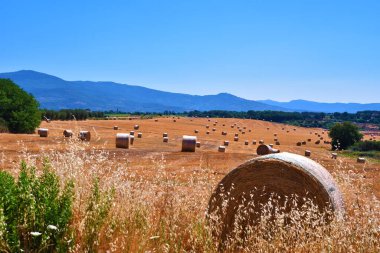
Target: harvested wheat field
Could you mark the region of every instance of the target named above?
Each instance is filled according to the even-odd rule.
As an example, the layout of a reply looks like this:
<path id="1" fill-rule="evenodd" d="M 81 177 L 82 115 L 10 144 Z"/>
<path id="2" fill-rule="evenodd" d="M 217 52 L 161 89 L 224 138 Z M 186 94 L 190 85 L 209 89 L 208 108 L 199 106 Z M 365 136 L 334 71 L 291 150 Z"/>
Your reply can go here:
<path id="1" fill-rule="evenodd" d="M 40 137 L 37 133 L 32 135 L 0 134 L 0 167 L 17 175 L 22 158 L 30 165 L 35 165 L 39 168 L 45 157 L 49 160 L 50 166 L 59 176 L 62 182 L 73 180 L 75 187 L 74 218 L 72 222 L 75 239 L 72 243 L 72 252 L 90 251 L 94 248 L 88 248 L 88 240 L 93 239 L 96 251 L 103 252 L 237 252 L 378 252 L 380 248 L 380 163 L 370 160 L 357 164 L 356 159 L 339 156 L 333 160 L 330 149 L 328 133 L 322 129 L 303 128 L 263 121 L 235 119 L 177 118 L 166 118 L 122 120 L 57 121 L 43 122 L 40 127 L 49 129 L 48 137 Z M 267 205 L 258 225 L 244 227 L 244 239 L 239 238 L 239 233 L 234 233 L 234 238 L 219 240 L 215 239 L 215 228 L 210 228 L 206 213 L 211 195 L 218 184 L 230 171 L 249 160 L 257 157 L 256 150 L 260 140 L 276 149 L 305 156 L 305 150 L 310 151 L 310 158 L 325 167 L 341 191 L 345 209 L 344 218 L 326 221 L 318 216 L 313 204 L 287 218 L 293 221 L 284 225 L 284 215 Z M 107 215 L 100 219 L 96 237 L 89 236 L 85 221 L 88 216 L 86 207 L 95 179 L 99 180 L 100 189 L 109 208 Z M 183 135 L 196 136 L 201 145 L 192 152 L 181 152 Z M 134 130 L 134 142 L 128 149 L 116 148 L 116 133 L 132 134 Z M 80 131 L 90 131 L 91 141 L 80 141 L 77 137 Z M 218 147 L 229 141 L 225 152 L 218 152 Z M 72 130 L 73 137 L 64 137 L 63 130 Z M 304 226 L 305 221 L 314 222 L 312 226 Z M 168 136 L 167 142 L 162 141 L 165 132 Z M 276 203 L 276 196 L 272 196 L 271 203 Z M 233 140 L 238 133 L 238 141 Z"/>

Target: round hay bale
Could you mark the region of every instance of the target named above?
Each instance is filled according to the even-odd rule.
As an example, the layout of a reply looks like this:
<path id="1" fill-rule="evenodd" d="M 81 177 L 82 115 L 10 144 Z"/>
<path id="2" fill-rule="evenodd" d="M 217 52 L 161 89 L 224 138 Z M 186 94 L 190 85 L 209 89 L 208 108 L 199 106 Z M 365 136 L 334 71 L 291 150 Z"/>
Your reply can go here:
<path id="1" fill-rule="evenodd" d="M 306 157 L 310 157 L 311 155 L 311 151 L 309 150 L 305 150 L 305 155 Z"/>
<path id="2" fill-rule="evenodd" d="M 275 138 L 277 135 L 277 133 L 274 133 Z"/>
<path id="3" fill-rule="evenodd" d="M 251 132 L 251 129 L 250 129 L 247 131 Z"/>
<path id="4" fill-rule="evenodd" d="M 163 137 L 168 137 L 168 133 L 163 133 Z"/>
<path id="5" fill-rule="evenodd" d="M 216 131 L 216 128 L 213 128 L 212 131 Z"/>
<path id="6" fill-rule="evenodd" d="M 138 130 L 139 129 L 139 125 L 134 125 L 134 130 Z"/>
<path id="7" fill-rule="evenodd" d="M 73 135 L 73 134 L 72 130 L 68 129 L 64 130 L 63 133 L 64 137 L 72 137 Z"/>
<path id="8" fill-rule="evenodd" d="M 130 144 L 133 145 L 134 143 L 134 136 L 130 135 L 129 137 L 130 141 Z"/>
<path id="9" fill-rule="evenodd" d="M 206 131 L 206 134 L 209 135 L 210 133 L 210 131 Z"/>
<path id="10" fill-rule="evenodd" d="M 365 163 L 366 161 L 366 159 L 362 157 L 358 157 L 357 159 L 357 163 Z"/>
<path id="11" fill-rule="evenodd" d="M 235 133 L 234 136 L 237 137 L 240 135 L 237 133 Z"/>
<path id="12" fill-rule="evenodd" d="M 222 135 L 226 136 L 227 134 L 227 132 L 223 131 L 222 130 Z"/>
<path id="13" fill-rule="evenodd" d="M 245 145 L 249 145 L 249 141 L 247 140 L 245 140 Z"/>
<path id="14" fill-rule="evenodd" d="M 229 146 L 229 141 L 227 140 L 224 141 L 224 146 Z"/>
<path id="15" fill-rule="evenodd" d="M 301 142 L 297 142 L 296 144 L 297 146 L 301 146 L 303 144 Z"/>
<path id="16" fill-rule="evenodd" d="M 234 141 L 238 141 L 239 139 L 236 135 L 234 138 Z"/>
<path id="17" fill-rule="evenodd" d="M 319 143 L 320 145 L 320 140 L 318 140 L 314 143 L 318 145 Z"/>
<path id="18" fill-rule="evenodd" d="M 310 137 L 309 139 L 307 139 L 308 142 L 312 142 L 311 141 Z"/>
<path id="19" fill-rule="evenodd" d="M 264 140 L 259 140 L 259 144 L 264 144 Z"/>
<path id="20" fill-rule="evenodd" d="M 135 132 L 134 131 L 130 131 L 130 135 L 133 136 L 134 136 Z"/>
<path id="21" fill-rule="evenodd" d="M 306 141 L 302 141 L 301 143 L 302 145 L 306 145 Z"/>
<path id="22" fill-rule="evenodd" d="M 142 138 L 142 133 L 140 131 L 137 136 L 137 138 Z"/>
<path id="23" fill-rule="evenodd" d="M 169 139 L 168 137 L 163 137 L 163 142 L 167 143 Z"/>
<path id="24" fill-rule="evenodd" d="M 267 127 L 267 131 L 268 130 L 271 128 Z"/>
<path id="25" fill-rule="evenodd" d="M 337 159 L 337 153 L 331 153 L 331 158 L 333 159 Z"/>
<path id="26" fill-rule="evenodd" d="M 127 149 L 129 148 L 130 140 L 130 135 L 126 133 L 117 133 L 116 136 L 116 148 L 123 148 Z"/>
<path id="27" fill-rule="evenodd" d="M 91 137 L 91 133 L 88 131 L 81 131 L 80 130 L 79 135 L 80 140 L 85 141 L 90 141 Z"/>
<path id="28" fill-rule="evenodd" d="M 194 133 L 199 133 L 199 130 L 194 130 Z"/>
<path id="29" fill-rule="evenodd" d="M 231 128 L 234 128 L 234 125 L 231 125 Z"/>
<path id="30" fill-rule="evenodd" d="M 268 145 L 260 144 L 262 145 L 259 145 L 256 152 L 257 152 L 257 155 L 264 155 L 276 153 L 280 153 L 280 150 L 276 149 L 273 148 Z"/>
<path id="31" fill-rule="evenodd" d="M 254 139 L 252 142 L 253 145 L 256 145 L 257 143 L 256 139 L 255 141 Z"/>
<path id="32" fill-rule="evenodd" d="M 212 194 L 209 201 L 207 213 L 207 217 L 212 229 L 212 233 L 216 240 L 224 242 L 229 238 L 244 238 L 245 233 L 234 232 L 236 226 L 240 226 L 244 228 L 258 224 L 263 213 L 263 206 L 272 204 L 284 207 L 283 212 L 288 213 L 303 206 L 306 201 L 312 201 L 316 206 L 319 213 L 329 208 L 337 217 L 342 218 L 344 213 L 344 206 L 341 194 L 337 186 L 332 177 L 324 167 L 310 159 L 299 155 L 288 153 L 281 153 L 263 156 L 251 160 L 239 166 L 226 175 L 220 182 Z M 292 196 L 298 196 L 294 202 L 286 200 Z M 325 221 L 330 221 L 333 216 L 327 216 Z M 275 202 L 271 201 L 274 195 L 277 197 Z"/>
<path id="33" fill-rule="evenodd" d="M 218 152 L 225 152 L 226 148 L 225 146 L 219 146 L 218 148 Z"/>
<path id="34" fill-rule="evenodd" d="M 274 141 L 277 142 L 278 140 L 278 138 L 274 138 Z"/>
<path id="35" fill-rule="evenodd" d="M 37 132 L 38 133 L 40 137 L 48 137 L 48 131 L 50 131 L 46 128 L 39 128 Z"/>
<path id="36" fill-rule="evenodd" d="M 184 135 L 182 138 L 182 152 L 195 152 L 196 147 L 197 137 L 195 136 L 190 136 Z"/>
<path id="37" fill-rule="evenodd" d="M 114 126 L 113 128 L 114 130 L 118 130 L 119 129 L 118 126 Z"/>
<path id="38" fill-rule="evenodd" d="M 280 145 L 280 142 L 278 141 L 277 140 L 275 144 L 277 145 Z"/>
<path id="39" fill-rule="evenodd" d="M 209 125 L 206 125 L 206 129 L 209 129 Z"/>
<path id="40" fill-rule="evenodd" d="M 242 131 L 242 134 L 245 134 L 245 131 Z"/>
<path id="41" fill-rule="evenodd" d="M 199 148 L 201 147 L 201 144 L 198 140 L 196 143 L 196 147 Z"/>
<path id="42" fill-rule="evenodd" d="M 153 120 L 156 122 L 158 122 L 158 119 Z"/>
<path id="43" fill-rule="evenodd" d="M 274 145 L 273 144 L 269 144 L 269 145 L 272 149 Z"/>

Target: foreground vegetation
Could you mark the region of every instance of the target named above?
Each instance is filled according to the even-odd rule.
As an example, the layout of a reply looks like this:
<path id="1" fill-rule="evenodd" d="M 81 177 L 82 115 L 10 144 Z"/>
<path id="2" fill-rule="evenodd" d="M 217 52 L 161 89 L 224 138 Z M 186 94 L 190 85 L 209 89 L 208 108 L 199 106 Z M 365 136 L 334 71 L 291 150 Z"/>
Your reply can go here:
<path id="1" fill-rule="evenodd" d="M 308 208 L 291 213 L 292 225 L 283 224 L 284 215 L 268 206 L 270 214 L 275 213 L 275 222 L 269 222 L 263 214 L 261 223 L 249 230 L 248 236 L 244 242 L 234 238 L 222 247 L 219 241 L 213 240 L 212 229 L 204 216 L 208 201 L 212 191 L 221 178 L 214 168 L 203 161 L 191 172 L 174 172 L 167 169 L 163 158 L 155 161 L 156 168 L 131 167 L 126 160 L 108 159 L 112 155 L 102 150 L 84 151 L 88 144 L 71 140 L 66 143 L 66 152 L 50 151 L 47 155 L 50 159 L 50 164 L 45 163 L 43 157 L 37 157 L 24 152 L 20 158 L 30 165 L 11 170 L 12 175 L 19 178 L 10 189 L 21 189 L 18 185 L 25 180 L 42 187 L 23 187 L 23 194 L 18 190 L 5 196 L 4 189 L 8 189 L 4 182 L 14 182 L 7 173 L 0 174 L 7 178 L 1 181 L 2 199 L 19 199 L 26 198 L 36 204 L 36 209 L 28 209 L 27 218 L 18 224 L 25 224 L 24 229 L 16 232 L 16 237 L 21 238 L 19 234 L 30 236 L 33 231 L 42 233 L 31 239 L 50 237 L 48 245 L 60 251 L 63 242 L 73 252 L 197 252 L 218 252 L 221 248 L 226 251 L 257 252 L 380 252 L 380 202 L 371 192 L 372 187 L 362 174 L 354 172 L 353 168 L 339 161 L 335 163 L 334 176 L 344 196 L 346 207 L 346 216 L 341 220 L 335 220 L 329 224 L 314 223 L 313 210 Z M 4 228 L 10 226 L 7 222 L 14 212 L 2 205 L 4 215 L 1 221 L 3 231 L 1 239 L 1 245 L 10 245 L 9 240 L 5 238 Z M 48 210 L 52 210 L 65 199 L 66 204 L 65 215 L 57 213 L 55 220 L 49 220 Z M 66 231 L 63 236 L 53 238 L 48 225 L 56 226 L 59 232 Z M 30 252 L 52 252 L 41 244 L 34 244 Z"/>

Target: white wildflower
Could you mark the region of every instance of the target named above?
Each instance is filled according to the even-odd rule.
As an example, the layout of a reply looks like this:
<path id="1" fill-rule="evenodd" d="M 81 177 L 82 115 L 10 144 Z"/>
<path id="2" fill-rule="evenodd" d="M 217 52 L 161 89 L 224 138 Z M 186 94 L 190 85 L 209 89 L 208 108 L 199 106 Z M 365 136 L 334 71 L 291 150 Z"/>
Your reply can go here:
<path id="1" fill-rule="evenodd" d="M 33 236 L 39 236 L 43 233 L 37 232 L 31 232 L 29 233 Z"/>
<path id="2" fill-rule="evenodd" d="M 48 225 L 47 228 L 48 229 L 53 230 L 57 230 L 58 228 L 56 226 L 52 225 Z"/>

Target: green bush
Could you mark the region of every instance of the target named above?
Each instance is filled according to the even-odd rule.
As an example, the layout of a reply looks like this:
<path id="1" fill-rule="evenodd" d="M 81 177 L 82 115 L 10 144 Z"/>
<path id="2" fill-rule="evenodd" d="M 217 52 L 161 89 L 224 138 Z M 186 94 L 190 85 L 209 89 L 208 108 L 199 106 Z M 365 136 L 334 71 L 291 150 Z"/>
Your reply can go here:
<path id="1" fill-rule="evenodd" d="M 380 151 L 380 142 L 378 141 L 360 141 L 362 142 L 358 142 L 351 146 L 350 149 L 354 151 Z"/>
<path id="2" fill-rule="evenodd" d="M 332 149 L 339 149 L 337 150 L 345 149 L 357 142 L 361 140 L 363 136 L 359 131 L 359 128 L 355 125 L 349 122 L 346 122 L 342 123 L 337 123 L 332 127 L 331 128 L 329 132 L 329 136 L 332 140 Z"/>
<path id="3" fill-rule="evenodd" d="M 15 84 L 11 80 L 5 79 L 0 79 L 0 117 L 5 121 L 8 128 L 10 132 L 17 133 L 33 133 L 36 127 L 38 127 L 41 121 L 41 114 L 38 108 L 39 104 L 31 94 L 29 94 Z"/>
<path id="4" fill-rule="evenodd" d="M 70 223 L 72 216 L 72 210 L 74 191 L 72 182 L 68 183 L 61 189 L 57 175 L 51 171 L 49 165 L 45 162 L 43 166 L 43 172 L 41 176 L 37 176 L 34 167 L 29 167 L 23 162 L 21 166 L 21 170 L 17 182 L 8 172 L 0 171 L 0 252 L 67 252 L 73 243 L 72 232 L 70 229 Z"/>
<path id="5" fill-rule="evenodd" d="M 7 123 L 3 118 L 0 118 L 0 133 L 8 132 L 8 128 Z"/>

